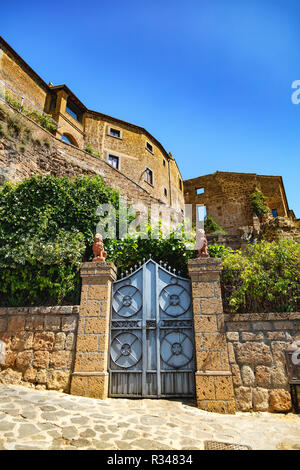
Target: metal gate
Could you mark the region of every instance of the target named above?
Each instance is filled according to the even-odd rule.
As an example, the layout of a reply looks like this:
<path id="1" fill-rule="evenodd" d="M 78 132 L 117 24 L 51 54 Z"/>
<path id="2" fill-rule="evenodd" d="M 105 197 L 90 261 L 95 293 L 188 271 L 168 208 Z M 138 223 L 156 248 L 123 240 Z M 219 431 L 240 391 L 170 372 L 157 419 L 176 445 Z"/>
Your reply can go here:
<path id="1" fill-rule="evenodd" d="M 195 367 L 191 288 L 190 281 L 173 273 L 150 259 L 133 273 L 113 284 L 111 322 L 110 355 L 110 397 L 156 397 L 194 396 L 194 375 Z"/>

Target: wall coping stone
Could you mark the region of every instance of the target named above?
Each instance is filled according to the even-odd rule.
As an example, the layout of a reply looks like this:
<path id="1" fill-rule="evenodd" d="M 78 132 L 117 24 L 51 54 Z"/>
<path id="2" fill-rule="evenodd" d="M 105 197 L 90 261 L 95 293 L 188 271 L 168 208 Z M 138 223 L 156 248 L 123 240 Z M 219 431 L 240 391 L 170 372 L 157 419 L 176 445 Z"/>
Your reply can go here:
<path id="1" fill-rule="evenodd" d="M 14 315 L 12 316 L 21 315 L 49 314 L 62 315 L 79 314 L 79 305 L 74 306 L 51 306 L 29 307 L 0 307 L 0 316 L 7 315 Z"/>
<path id="2" fill-rule="evenodd" d="M 277 312 L 275 313 L 260 313 L 238 314 L 224 314 L 224 318 L 225 322 L 234 322 L 265 321 L 269 321 L 300 320 L 300 312 Z"/>

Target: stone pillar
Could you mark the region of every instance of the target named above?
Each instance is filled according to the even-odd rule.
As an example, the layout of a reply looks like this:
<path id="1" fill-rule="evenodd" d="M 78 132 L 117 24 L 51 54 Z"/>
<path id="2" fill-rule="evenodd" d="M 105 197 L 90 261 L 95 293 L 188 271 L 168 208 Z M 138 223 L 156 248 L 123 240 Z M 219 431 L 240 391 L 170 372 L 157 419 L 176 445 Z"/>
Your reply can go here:
<path id="1" fill-rule="evenodd" d="M 220 283 L 221 260 L 213 258 L 199 258 L 189 260 L 188 268 L 192 283 L 192 288 L 195 342 L 197 370 L 195 374 L 197 406 L 203 410 L 224 413 L 235 413 L 235 403 L 231 369 L 229 363 L 222 302 Z"/>
<path id="2" fill-rule="evenodd" d="M 71 390 L 71 394 L 104 399 L 108 397 L 108 354 L 111 299 L 112 282 L 116 280 L 116 268 L 114 264 L 110 262 L 89 262 L 82 264 L 81 270 L 82 284 L 81 299 L 79 317 L 76 351 L 74 371 L 72 375 Z"/>

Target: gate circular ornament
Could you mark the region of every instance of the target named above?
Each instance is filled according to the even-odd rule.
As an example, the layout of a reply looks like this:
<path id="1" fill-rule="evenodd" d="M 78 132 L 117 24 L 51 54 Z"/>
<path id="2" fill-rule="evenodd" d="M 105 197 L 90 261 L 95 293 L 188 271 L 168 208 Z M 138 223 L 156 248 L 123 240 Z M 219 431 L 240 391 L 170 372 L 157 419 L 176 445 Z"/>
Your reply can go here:
<path id="1" fill-rule="evenodd" d="M 164 362 L 173 368 L 180 368 L 187 365 L 191 361 L 193 357 L 193 346 L 192 342 L 188 336 L 184 333 L 180 332 L 169 332 L 163 339 L 161 343 L 161 357 Z"/>
<path id="2" fill-rule="evenodd" d="M 140 339 L 134 334 L 129 332 L 119 334 L 115 336 L 111 344 L 111 358 L 116 365 L 122 368 L 126 369 L 132 367 L 137 364 L 140 360 L 142 355 L 142 347 Z"/>
<path id="3" fill-rule="evenodd" d="M 178 284 L 170 284 L 165 287 L 161 290 L 159 301 L 160 307 L 164 313 L 166 313 L 168 316 L 177 317 L 184 314 L 189 310 L 191 303 L 191 297 L 188 291 L 182 285 Z"/>
<path id="4" fill-rule="evenodd" d="M 116 291 L 113 297 L 112 305 L 114 310 L 120 317 L 127 318 L 131 317 L 137 314 L 141 308 L 142 304 L 142 297 L 140 291 L 136 287 L 129 285 L 123 285 Z"/>

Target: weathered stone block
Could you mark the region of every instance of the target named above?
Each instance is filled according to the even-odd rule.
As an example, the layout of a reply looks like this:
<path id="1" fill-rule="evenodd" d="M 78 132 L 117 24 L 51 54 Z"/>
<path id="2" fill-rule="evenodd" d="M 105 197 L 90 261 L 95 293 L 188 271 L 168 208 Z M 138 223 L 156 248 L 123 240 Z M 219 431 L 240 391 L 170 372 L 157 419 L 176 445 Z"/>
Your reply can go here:
<path id="1" fill-rule="evenodd" d="M 226 342 L 226 338 L 225 334 L 221 333 L 206 333 L 203 335 L 204 343 L 204 349 L 208 351 L 215 350 L 215 351 L 220 350 L 224 351 L 226 348 L 227 343 Z"/>
<path id="2" fill-rule="evenodd" d="M 270 368 L 266 366 L 256 366 L 255 370 L 255 374 L 257 386 L 269 388 L 271 385 L 271 375 Z"/>
<path id="3" fill-rule="evenodd" d="M 109 298 L 109 294 L 110 286 L 106 284 L 102 285 L 90 285 L 88 291 L 88 299 L 97 300 L 105 300 Z"/>
<path id="4" fill-rule="evenodd" d="M 287 412 L 291 410 L 292 406 L 290 393 L 288 391 L 281 389 L 270 390 L 270 407 L 271 411 L 283 412 Z"/>
<path id="5" fill-rule="evenodd" d="M 263 333 L 259 332 L 261 333 L 242 332 L 241 335 L 241 340 L 244 341 L 259 341 L 264 339 Z"/>
<path id="6" fill-rule="evenodd" d="M 273 353 L 274 362 L 277 363 L 285 364 L 285 359 L 284 350 L 288 349 L 288 344 L 287 342 L 273 341 L 271 344 L 272 353 Z"/>
<path id="7" fill-rule="evenodd" d="M 12 336 L 11 341 L 11 349 L 14 350 L 18 350 L 31 349 L 33 344 L 33 333 L 31 332 L 23 331 Z"/>
<path id="8" fill-rule="evenodd" d="M 108 333 L 109 326 L 109 322 L 108 319 L 104 318 L 86 318 L 85 327 L 85 332 L 86 334 L 93 333 L 97 333 L 95 334 L 102 333 Z"/>
<path id="9" fill-rule="evenodd" d="M 15 362 L 17 370 L 22 370 L 20 371 L 27 369 L 31 364 L 33 357 L 33 352 L 31 351 L 24 351 L 18 353 L 16 358 L 16 362 Z"/>
<path id="10" fill-rule="evenodd" d="M 35 315 L 33 319 L 33 330 L 37 331 L 41 331 L 44 330 L 44 316 L 40 315 Z"/>
<path id="11" fill-rule="evenodd" d="M 194 328 L 195 332 L 213 332 L 217 331 L 217 327 L 216 316 L 212 315 L 207 316 L 203 315 L 195 315 L 194 318 Z"/>
<path id="12" fill-rule="evenodd" d="M 108 376 L 90 376 L 88 380 L 88 397 L 103 399 L 107 398 L 108 394 Z"/>
<path id="13" fill-rule="evenodd" d="M 216 376 L 214 379 L 215 383 L 216 397 L 217 400 L 231 400 L 234 398 L 234 394 L 232 380 L 232 376 L 228 377 Z"/>
<path id="14" fill-rule="evenodd" d="M 197 370 L 202 371 L 214 371 L 212 370 L 218 371 L 223 370 L 222 367 L 220 357 L 220 353 L 218 352 L 196 352 L 197 366 Z"/>
<path id="15" fill-rule="evenodd" d="M 226 335 L 228 341 L 234 341 L 238 342 L 239 340 L 239 332 L 227 332 Z"/>
<path id="16" fill-rule="evenodd" d="M 34 350 L 46 351 L 50 351 L 53 349 L 55 338 L 55 336 L 53 332 L 40 332 L 35 334 L 34 338 L 33 347 Z"/>
<path id="17" fill-rule="evenodd" d="M 245 387 L 240 387 L 235 389 L 235 394 L 236 398 L 237 408 L 240 411 L 250 411 L 252 408 L 252 393 L 251 388 Z"/>
<path id="18" fill-rule="evenodd" d="M 55 341 L 53 349 L 55 351 L 59 350 L 63 350 L 65 347 L 66 336 L 65 333 L 61 332 L 57 333 L 56 333 L 55 337 Z"/>
<path id="19" fill-rule="evenodd" d="M 45 317 L 44 326 L 45 330 L 58 331 L 60 330 L 61 317 L 60 316 L 52 315 L 46 315 Z"/>
<path id="20" fill-rule="evenodd" d="M 21 315 L 17 316 L 13 316 L 8 319 L 8 326 L 7 331 L 10 332 L 16 333 L 25 330 L 25 317 Z"/>
<path id="21" fill-rule="evenodd" d="M 6 332 L 7 328 L 8 321 L 7 318 L 0 318 L 0 332 Z"/>
<path id="22" fill-rule="evenodd" d="M 271 374 L 271 378 L 273 387 L 277 388 L 281 388 L 289 386 L 288 385 L 288 378 L 285 369 L 286 368 L 282 365 L 275 365 L 270 368 Z"/>
<path id="23" fill-rule="evenodd" d="M 88 380 L 86 376 L 72 376 L 70 393 L 73 395 L 84 396 L 88 396 L 88 390 L 87 392 L 88 384 Z"/>
<path id="24" fill-rule="evenodd" d="M 81 371 L 103 371 L 107 368 L 104 369 L 104 362 L 106 357 L 107 356 L 102 353 L 87 353 L 82 356 L 81 365 Z"/>
<path id="25" fill-rule="evenodd" d="M 65 345 L 65 349 L 68 350 L 73 350 L 75 346 L 75 337 L 74 333 L 69 333 L 66 338 Z"/>
<path id="26" fill-rule="evenodd" d="M 17 385 L 21 383 L 22 379 L 22 373 L 20 372 L 15 371 L 9 368 L 0 372 L 0 384 L 9 385 Z"/>
<path id="27" fill-rule="evenodd" d="M 257 387 L 253 389 L 253 408 L 255 411 L 259 411 L 263 412 L 264 411 L 268 411 L 269 407 L 269 391 L 266 389 Z"/>
<path id="28" fill-rule="evenodd" d="M 266 335 L 266 339 L 270 341 L 277 340 L 285 340 L 286 338 L 286 333 L 284 332 L 277 331 L 275 332 L 267 332 Z"/>
<path id="29" fill-rule="evenodd" d="M 71 374 L 67 371 L 56 370 L 49 373 L 49 375 L 47 383 L 47 388 L 51 390 L 59 390 L 68 391 L 69 385 L 70 375 Z"/>
<path id="30" fill-rule="evenodd" d="M 225 414 L 227 413 L 226 401 L 208 401 L 206 406 L 206 410 L 210 412 Z"/>
<path id="31" fill-rule="evenodd" d="M 193 298 L 214 297 L 214 287 L 213 282 L 200 282 L 202 283 L 197 282 L 193 282 L 192 284 L 192 288 Z"/>
<path id="32" fill-rule="evenodd" d="M 67 332 L 74 332 L 76 329 L 78 320 L 78 316 L 74 315 L 69 315 L 71 316 L 66 316 L 62 318 L 62 331 Z"/>
<path id="33" fill-rule="evenodd" d="M 222 300 L 220 299 L 210 298 L 212 299 L 201 299 L 201 313 L 204 314 L 219 314 L 223 313 L 223 309 Z"/>
<path id="34" fill-rule="evenodd" d="M 58 368 L 65 368 L 70 367 L 71 360 L 71 356 L 70 351 L 56 351 L 51 353 L 50 364 L 51 367 Z"/>
<path id="35" fill-rule="evenodd" d="M 196 386 L 196 394 L 197 400 L 214 400 L 215 398 L 215 389 L 213 377 L 209 376 L 197 376 L 197 374 L 195 378 Z"/>
<path id="36" fill-rule="evenodd" d="M 76 348 L 77 352 L 90 352 L 92 351 L 97 352 L 98 350 L 98 336 L 93 334 L 89 334 L 91 335 L 78 335 L 77 338 Z"/>
<path id="37" fill-rule="evenodd" d="M 34 354 L 33 366 L 37 368 L 47 368 L 49 367 L 49 363 L 50 355 L 48 351 L 36 351 Z"/>
<path id="38" fill-rule="evenodd" d="M 81 301 L 80 308 L 80 315 L 83 316 L 99 316 L 101 312 L 100 311 L 100 301 L 86 300 L 88 301 Z"/>
<path id="39" fill-rule="evenodd" d="M 32 383 L 36 381 L 36 377 L 37 373 L 36 369 L 30 367 L 26 369 L 24 373 L 23 378 L 26 382 L 28 382 Z"/>
<path id="40" fill-rule="evenodd" d="M 48 371 L 45 369 L 41 369 L 37 371 L 36 376 L 36 381 L 40 384 L 46 384 L 48 379 Z"/>
<path id="41" fill-rule="evenodd" d="M 241 374 L 243 382 L 244 385 L 250 387 L 255 385 L 255 376 L 253 371 L 251 367 L 249 366 L 243 365 L 241 368 Z"/>
<path id="42" fill-rule="evenodd" d="M 232 343 L 228 343 L 227 345 L 228 351 L 228 355 L 229 361 L 231 364 L 236 363 L 234 348 L 233 344 Z"/>
<path id="43" fill-rule="evenodd" d="M 269 347 L 263 343 L 249 342 L 241 343 L 237 344 L 235 352 L 236 352 L 236 358 L 238 363 L 251 364 L 272 364 L 272 359 L 271 352 Z"/>
<path id="44" fill-rule="evenodd" d="M 242 382 L 241 378 L 240 369 L 238 365 L 237 364 L 233 364 L 231 365 L 232 375 L 233 384 L 235 387 L 239 387 L 242 386 Z"/>

